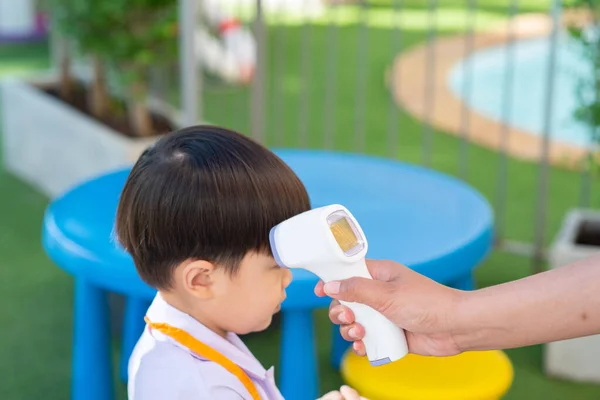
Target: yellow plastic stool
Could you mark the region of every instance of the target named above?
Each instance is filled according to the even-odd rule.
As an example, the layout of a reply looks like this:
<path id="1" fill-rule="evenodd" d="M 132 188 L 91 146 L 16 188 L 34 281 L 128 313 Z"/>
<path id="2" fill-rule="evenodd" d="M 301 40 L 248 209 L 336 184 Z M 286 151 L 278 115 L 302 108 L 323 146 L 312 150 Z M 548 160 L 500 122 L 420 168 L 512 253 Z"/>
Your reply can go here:
<path id="1" fill-rule="evenodd" d="M 427 357 L 410 354 L 398 361 L 380 367 L 372 367 L 366 357 L 359 357 L 349 350 L 344 356 L 341 365 L 341 374 L 346 383 L 357 390 L 361 395 L 371 400 L 498 400 L 506 393 L 512 384 L 514 373 L 512 363 L 503 351 L 469 352 L 449 357 Z"/>

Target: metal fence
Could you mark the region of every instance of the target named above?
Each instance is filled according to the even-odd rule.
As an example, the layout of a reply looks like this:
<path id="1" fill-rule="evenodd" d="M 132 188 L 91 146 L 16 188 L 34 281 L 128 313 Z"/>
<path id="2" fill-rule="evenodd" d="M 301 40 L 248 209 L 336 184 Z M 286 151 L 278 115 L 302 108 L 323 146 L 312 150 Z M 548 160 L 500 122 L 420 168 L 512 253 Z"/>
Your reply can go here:
<path id="1" fill-rule="evenodd" d="M 329 1 L 316 17 L 309 15 L 311 1 L 306 0 L 306 16 L 297 11 L 285 11 L 285 0 L 279 3 L 257 0 L 251 3 L 240 0 L 236 13 L 252 27 L 258 46 L 257 72 L 252 87 L 230 93 L 227 101 L 211 95 L 211 88 L 203 82 L 194 58 L 193 30 L 196 0 L 180 0 L 182 36 L 180 69 L 181 89 L 180 97 L 185 123 L 207 120 L 247 129 L 254 138 L 274 146 L 338 148 L 409 160 L 436 168 L 434 157 L 442 151 L 443 157 L 455 160 L 454 167 L 444 169 L 468 181 L 479 171 L 472 158 L 473 110 L 468 103 L 474 87 L 470 62 L 465 64 L 457 143 L 451 147 L 456 154 L 450 155 L 435 142 L 441 139 L 433 118 L 436 112 L 437 67 L 444 50 L 438 43 L 441 37 L 460 37 L 465 59 L 476 52 L 477 35 L 491 14 L 485 11 L 485 1 L 467 0 L 443 8 L 439 1 Z M 543 99 L 543 128 L 536 175 L 532 180 L 535 202 L 530 216 L 532 233 L 530 241 L 506 236 L 507 216 L 511 125 L 500 122 L 500 140 L 495 151 L 494 189 L 488 197 L 493 204 L 496 215 L 497 245 L 507 250 L 527 254 L 538 268 L 543 263 L 549 232 L 547 224 L 549 201 L 548 188 L 551 169 L 552 117 L 556 98 L 555 83 L 559 35 L 563 29 L 561 2 L 555 1 L 542 11 L 550 21 L 548 58 L 541 63 L 546 75 Z M 417 120 L 409 118 L 388 89 L 384 108 L 373 109 L 373 86 L 377 75 L 383 81 L 386 70 L 398 54 L 422 43 L 428 43 L 424 73 L 426 77 L 421 93 L 413 93 L 422 100 L 423 116 Z M 511 116 L 511 100 L 516 90 L 514 79 L 516 31 L 515 19 L 520 13 L 529 11 L 532 1 L 507 0 L 493 3 L 495 19 L 506 21 L 500 27 L 508 37 L 503 45 L 505 56 L 502 81 L 501 119 L 506 122 Z M 581 170 L 580 202 L 571 206 L 590 206 L 592 175 L 588 167 Z M 407 147 L 415 155 L 414 140 L 418 135 L 419 157 L 404 157 Z M 375 118 L 385 122 L 380 125 L 386 133 L 372 131 L 371 126 Z M 387 84 L 397 88 L 406 85 L 393 74 Z M 214 99 L 232 112 L 221 112 L 209 106 Z M 352 93 L 353 99 L 340 104 L 340 98 Z M 372 56 L 371 47 L 376 45 L 380 59 Z M 290 65 L 290 60 L 299 61 L 299 65 Z M 416 34 L 416 20 L 421 24 Z"/>

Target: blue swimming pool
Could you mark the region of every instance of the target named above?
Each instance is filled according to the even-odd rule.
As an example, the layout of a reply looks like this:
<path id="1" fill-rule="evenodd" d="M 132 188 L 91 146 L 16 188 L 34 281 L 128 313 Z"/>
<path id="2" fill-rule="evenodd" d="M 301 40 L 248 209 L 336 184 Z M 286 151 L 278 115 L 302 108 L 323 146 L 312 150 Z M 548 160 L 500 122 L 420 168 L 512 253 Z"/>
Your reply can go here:
<path id="1" fill-rule="evenodd" d="M 508 113 L 504 113 L 505 101 L 507 58 L 507 45 L 494 46 L 475 52 L 454 66 L 448 82 L 453 93 L 467 103 L 469 107 L 496 121 L 503 121 L 505 117 L 509 125 L 537 135 L 543 135 L 545 112 L 545 101 L 548 91 L 547 86 L 548 66 L 551 42 L 549 36 L 517 41 L 512 45 L 514 57 L 512 85 Z M 573 113 L 579 103 L 577 91 L 580 76 L 590 76 L 591 70 L 583 55 L 581 46 L 572 40 L 566 32 L 562 32 L 557 40 L 556 67 L 554 78 L 554 100 L 552 109 L 550 130 L 552 140 L 579 146 L 587 146 L 591 129 L 573 118 Z M 471 90 L 465 95 L 465 78 L 467 73 L 471 74 Z"/>

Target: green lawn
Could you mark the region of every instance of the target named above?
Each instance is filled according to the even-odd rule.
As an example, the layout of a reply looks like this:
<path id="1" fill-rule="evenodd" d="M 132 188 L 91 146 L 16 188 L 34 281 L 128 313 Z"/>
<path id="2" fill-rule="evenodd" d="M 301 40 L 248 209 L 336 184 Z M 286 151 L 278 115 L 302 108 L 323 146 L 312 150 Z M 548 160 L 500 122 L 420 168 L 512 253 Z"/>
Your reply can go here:
<path id="1" fill-rule="evenodd" d="M 0 377 L 0 398 L 8 400 L 35 399 L 61 400 L 69 397 L 72 294 L 72 279 L 48 261 L 40 246 L 40 224 L 47 200 L 0 168 L 0 303 L 0 318 L 6 327 L 0 334 Z M 297 146 L 303 122 L 309 135 L 307 146 L 322 147 L 321 135 L 325 124 L 325 98 L 328 32 L 327 25 L 319 24 L 310 27 L 311 67 L 308 80 L 303 81 L 301 55 L 303 26 L 291 23 L 284 28 L 272 27 L 268 33 L 270 50 L 285 48 L 284 65 L 276 65 L 276 58 L 270 57 L 267 99 L 267 135 L 271 144 L 283 140 L 284 145 Z M 365 54 L 369 61 L 364 101 L 365 151 L 372 154 L 389 156 L 386 135 L 390 95 L 383 84 L 383 72 L 393 58 L 388 1 L 374 1 L 379 5 L 369 16 L 371 23 Z M 358 14 L 351 10 L 344 13 L 343 24 L 338 31 L 337 88 L 333 116 L 335 120 L 335 149 L 352 150 L 355 124 L 358 29 L 356 25 Z M 600 386 L 575 384 L 547 379 L 541 371 L 542 347 L 534 346 L 508 352 L 515 365 L 516 379 L 506 399 L 599 399 Z M 538 169 L 534 164 L 508 159 L 507 202 L 504 227 L 507 238 L 524 241 L 532 241 Z M 249 132 L 248 91 L 213 88 L 205 96 L 205 114 L 211 121 Z M 549 207 L 546 241 L 551 239 L 567 209 L 578 204 L 580 188 L 579 174 L 552 168 L 548 192 Z M 499 158 L 498 153 L 468 145 L 469 170 L 468 181 L 491 201 L 495 203 Z M 485 286 L 525 276 L 530 272 L 530 265 L 527 259 L 495 251 L 477 272 L 478 284 Z M 29 45 L 24 47 L 0 46 L 0 74 L 18 73 L 47 66 L 48 55 L 45 45 Z M 406 161 L 421 162 L 422 124 L 399 111 L 398 149 L 393 156 Z M 458 173 L 461 142 L 455 137 L 434 131 L 432 167 L 454 175 Z M 427 38 L 425 1 L 402 1 L 408 9 L 405 16 L 407 28 L 402 34 L 402 48 L 410 47 Z M 341 384 L 338 374 L 328 366 L 329 326 L 325 312 L 317 312 L 317 328 L 323 392 Z M 278 364 L 278 332 L 274 330 L 249 338 L 248 343 L 265 365 Z M 447 0 L 439 14 L 444 34 L 461 29 L 463 1 Z M 480 26 L 503 21 L 507 2 L 488 0 L 479 2 Z M 545 8 L 546 1 L 522 1 L 520 12 L 530 12 Z M 275 81 L 276 68 L 285 72 Z M 124 386 L 120 385 L 120 398 L 125 399 Z M 309 100 L 302 102 L 305 89 Z"/>

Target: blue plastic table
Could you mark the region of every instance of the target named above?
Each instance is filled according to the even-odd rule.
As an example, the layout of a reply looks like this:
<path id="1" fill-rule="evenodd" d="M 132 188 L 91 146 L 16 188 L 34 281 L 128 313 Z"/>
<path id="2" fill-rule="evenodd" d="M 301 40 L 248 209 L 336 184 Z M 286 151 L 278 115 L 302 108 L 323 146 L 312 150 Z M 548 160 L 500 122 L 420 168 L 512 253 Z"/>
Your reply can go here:
<path id="1" fill-rule="evenodd" d="M 288 163 L 306 185 L 314 207 L 335 203 L 344 204 L 357 217 L 369 240 L 369 257 L 397 260 L 438 281 L 458 288 L 471 289 L 473 284 L 472 271 L 491 249 L 493 219 L 490 207 L 482 196 L 462 182 L 431 170 L 389 160 L 353 154 L 304 150 L 277 150 L 278 154 Z M 47 209 L 43 229 L 43 246 L 56 264 L 75 277 L 75 296 L 72 389 L 72 398 L 76 400 L 108 400 L 114 398 L 111 362 L 109 320 L 106 290 L 127 296 L 122 344 L 121 375 L 125 374 L 128 357 L 144 326 L 143 315 L 155 292 L 139 279 L 130 258 L 114 241 L 113 224 L 120 191 L 129 171 L 125 169 L 109 173 L 81 184 L 53 201 Z M 282 308 L 282 329 L 280 387 L 287 400 L 314 399 L 318 394 L 318 374 L 311 312 L 316 308 L 328 307 L 329 299 L 316 297 L 312 292 L 318 278 L 306 271 L 294 271 L 294 279 L 288 290 L 288 297 Z M 332 361 L 337 364 L 346 345 L 336 328 L 334 334 Z"/>

